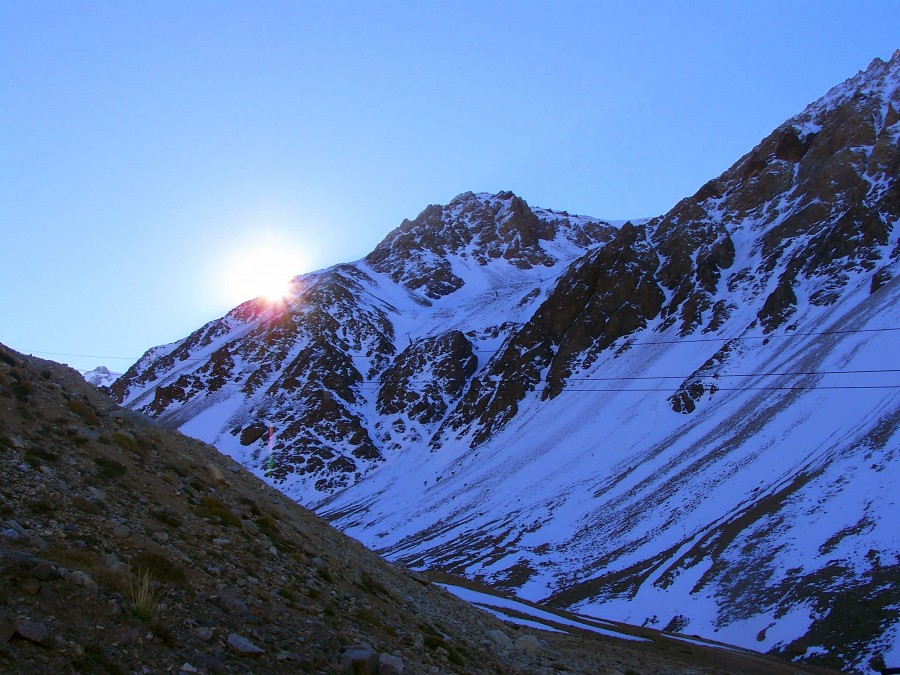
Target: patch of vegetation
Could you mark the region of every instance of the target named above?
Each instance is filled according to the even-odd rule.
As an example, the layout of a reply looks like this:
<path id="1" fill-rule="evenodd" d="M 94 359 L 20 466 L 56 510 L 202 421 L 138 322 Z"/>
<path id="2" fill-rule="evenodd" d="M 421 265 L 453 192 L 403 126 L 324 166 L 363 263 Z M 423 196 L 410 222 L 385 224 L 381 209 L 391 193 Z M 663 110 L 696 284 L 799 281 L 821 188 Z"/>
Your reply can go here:
<path id="1" fill-rule="evenodd" d="M 318 575 L 325 581 L 329 583 L 334 583 L 334 577 L 328 569 L 324 567 L 318 567 L 317 570 Z"/>
<path id="2" fill-rule="evenodd" d="M 441 648 L 448 652 L 447 658 L 452 663 L 459 666 L 464 665 L 464 661 L 458 651 L 450 645 L 442 638 L 437 635 L 431 634 L 424 636 L 424 645 L 430 649 L 435 650 Z"/>
<path id="3" fill-rule="evenodd" d="M 150 551 L 145 551 L 132 558 L 131 564 L 140 579 L 143 574 L 160 583 L 171 583 L 184 586 L 186 582 L 185 572 L 182 567 L 162 554 Z"/>
<path id="4" fill-rule="evenodd" d="M 258 516 L 262 513 L 254 500 L 245 496 L 241 496 L 239 499 L 240 503 L 248 507 L 252 515 Z"/>
<path id="5" fill-rule="evenodd" d="M 268 515 L 262 515 L 256 519 L 256 523 L 260 529 L 262 531 L 266 534 L 277 532 L 278 530 L 275 520 Z"/>
<path id="6" fill-rule="evenodd" d="M 389 592 L 385 586 L 366 570 L 361 571 L 361 579 L 360 584 L 362 588 L 373 593 L 388 596 Z"/>
<path id="7" fill-rule="evenodd" d="M 76 672 L 88 675 L 93 675 L 99 673 L 104 673 L 108 675 L 126 675 L 126 672 L 121 667 L 106 656 L 106 647 L 103 645 L 94 644 L 85 646 L 84 653 L 73 660 L 72 666 Z"/>
<path id="8" fill-rule="evenodd" d="M 357 610 L 356 614 L 359 619 L 380 630 L 392 637 L 397 637 L 397 630 L 392 626 L 384 624 L 380 617 L 371 609 L 363 607 Z"/>
<path id="9" fill-rule="evenodd" d="M 158 521 L 174 528 L 179 528 L 182 524 L 182 520 L 174 514 L 164 509 L 158 509 L 151 511 L 151 516 Z"/>
<path id="10" fill-rule="evenodd" d="M 33 387 L 27 380 L 21 377 L 16 377 L 12 388 L 13 392 L 18 401 L 23 402 L 27 401 L 33 392 Z"/>
<path id="11" fill-rule="evenodd" d="M 114 431 L 111 436 L 112 440 L 126 451 L 139 457 L 142 462 L 146 461 L 150 453 L 152 446 L 149 442 L 142 438 L 118 431 Z"/>
<path id="12" fill-rule="evenodd" d="M 160 603 L 165 594 L 165 588 L 155 580 L 147 569 L 141 569 L 135 577 L 128 576 L 126 593 L 135 614 L 141 621 L 148 622 L 156 618 Z"/>
<path id="13" fill-rule="evenodd" d="M 225 504 L 220 500 L 214 496 L 210 495 L 206 495 L 200 499 L 200 505 L 204 507 L 211 508 L 225 508 Z"/>
<path id="14" fill-rule="evenodd" d="M 28 503 L 28 511 L 35 515 L 45 515 L 54 512 L 56 509 L 48 501 L 37 499 Z"/>
<path id="15" fill-rule="evenodd" d="M 189 486 L 199 493 L 203 493 L 208 491 L 209 487 L 207 484 L 196 478 L 195 478 L 190 481 Z"/>
<path id="16" fill-rule="evenodd" d="M 99 515 L 103 512 L 103 508 L 96 502 L 84 497 L 81 495 L 74 495 L 70 500 L 71 505 L 80 511 L 95 515 Z"/>
<path id="17" fill-rule="evenodd" d="M 127 467 L 114 459 L 101 456 L 93 458 L 94 463 L 99 467 L 99 477 L 106 480 L 112 480 L 120 477 L 127 472 Z"/>
<path id="18" fill-rule="evenodd" d="M 78 445 L 83 445 L 88 442 L 88 438 L 80 433 L 77 429 L 73 428 L 68 428 L 65 432 L 70 441 Z"/>
<path id="19" fill-rule="evenodd" d="M 173 473 L 183 478 L 187 476 L 187 474 L 182 467 L 176 464 L 171 463 L 167 463 L 164 467 L 165 470 Z"/>
<path id="20" fill-rule="evenodd" d="M 44 448 L 36 447 L 32 447 L 25 451 L 24 458 L 27 463 L 33 467 L 36 468 L 42 464 L 55 464 L 59 459 L 59 455 Z"/>
<path id="21" fill-rule="evenodd" d="M 233 527 L 240 528 L 240 518 L 232 512 L 220 500 L 213 496 L 209 495 L 201 497 L 197 510 L 199 516 L 213 519 L 218 518 L 221 524 Z"/>
<path id="22" fill-rule="evenodd" d="M 133 453 L 137 453 L 138 447 L 134 439 L 130 436 L 119 431 L 114 431 L 111 435 L 112 440 L 121 447 L 126 450 Z"/>
<path id="23" fill-rule="evenodd" d="M 87 404 L 79 399 L 70 399 L 66 404 L 66 406 L 70 411 L 74 413 L 90 426 L 100 426 L 100 420 L 92 408 Z"/>
<path id="24" fill-rule="evenodd" d="M 287 588 L 283 587 L 277 591 L 278 595 L 284 598 L 289 601 L 293 602 L 297 599 L 295 594 Z"/>

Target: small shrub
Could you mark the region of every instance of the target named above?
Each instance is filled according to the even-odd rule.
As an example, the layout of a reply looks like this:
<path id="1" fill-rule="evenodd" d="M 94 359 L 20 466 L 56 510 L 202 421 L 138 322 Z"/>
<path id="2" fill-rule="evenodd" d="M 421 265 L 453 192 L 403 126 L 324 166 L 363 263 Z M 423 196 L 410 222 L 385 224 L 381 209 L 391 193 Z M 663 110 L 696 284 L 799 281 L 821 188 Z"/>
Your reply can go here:
<path id="1" fill-rule="evenodd" d="M 144 459 L 154 450 L 155 445 L 151 440 L 138 436 L 136 439 L 137 448 L 138 448 L 136 452 Z"/>
<path id="2" fill-rule="evenodd" d="M 114 431 L 111 436 L 113 441 L 121 447 L 126 450 L 133 453 L 137 453 L 137 444 L 130 436 L 118 431 Z"/>
<path id="3" fill-rule="evenodd" d="M 364 570 L 361 574 L 361 586 L 365 589 L 376 594 L 389 595 L 388 591 L 384 585 L 372 576 L 369 572 Z"/>
<path id="4" fill-rule="evenodd" d="M 183 478 L 187 476 L 187 473 L 179 465 L 168 463 L 164 465 L 164 469 L 173 473 Z"/>
<path id="5" fill-rule="evenodd" d="M 357 617 L 361 620 L 393 637 L 397 637 L 397 631 L 392 626 L 384 624 L 380 617 L 371 609 L 363 607 L 357 611 Z"/>
<path id="6" fill-rule="evenodd" d="M 158 583 L 147 569 L 141 569 L 136 578 L 128 577 L 127 594 L 132 605 L 135 616 L 145 622 L 149 622 L 155 618 L 161 601 L 165 594 L 165 588 Z"/>
<path id="7" fill-rule="evenodd" d="M 209 486 L 205 483 L 198 479 L 195 478 L 190 481 L 190 487 L 196 491 L 200 493 L 206 492 L 208 490 Z"/>
<path id="8" fill-rule="evenodd" d="M 218 518 L 221 524 L 233 527 L 240 528 L 240 518 L 229 510 L 222 501 L 211 495 L 201 497 L 197 511 L 200 516 L 211 518 Z"/>
<path id="9" fill-rule="evenodd" d="M 276 525 L 274 520 L 268 515 L 262 515 L 255 521 L 261 531 L 267 534 L 273 533 L 278 531 L 277 525 Z"/>
<path id="10" fill-rule="evenodd" d="M 19 402 L 23 402 L 27 401 L 33 392 L 33 387 L 26 379 L 17 379 L 16 380 L 12 388 L 15 395 Z"/>
<path id="11" fill-rule="evenodd" d="M 55 464 L 59 459 L 59 455 L 44 448 L 36 447 L 32 447 L 25 451 L 25 461 L 31 465 L 36 467 L 42 463 L 51 464 Z"/>
<path id="12" fill-rule="evenodd" d="M 89 405 L 78 399 L 70 399 L 66 405 L 67 408 L 78 416 L 86 423 L 91 426 L 99 426 L 100 421 L 93 409 Z"/>
<path id="13" fill-rule="evenodd" d="M 329 583 L 334 583 L 334 578 L 330 571 L 323 567 L 318 567 L 317 570 L 318 575 L 325 581 Z"/>
<path id="14" fill-rule="evenodd" d="M 164 509 L 159 509 L 157 510 L 151 511 L 151 516 L 158 521 L 174 528 L 179 528 L 183 524 L 179 517 Z"/>
<path id="15" fill-rule="evenodd" d="M 250 498 L 242 496 L 239 500 L 245 506 L 249 507 L 250 513 L 254 516 L 260 516 L 262 512 L 260 510 L 258 506 L 254 500 Z"/>
<path id="16" fill-rule="evenodd" d="M 204 507 L 211 508 L 225 508 L 225 504 L 215 497 L 211 495 L 207 495 L 200 499 L 200 505 Z"/>
<path id="17" fill-rule="evenodd" d="M 289 601 L 293 602 L 296 601 L 296 596 L 293 592 L 286 588 L 282 587 L 277 591 L 278 595 L 284 598 Z"/>
<path id="18" fill-rule="evenodd" d="M 140 575 L 146 575 L 159 582 L 185 585 L 186 577 L 183 569 L 164 555 L 150 551 L 145 551 L 135 556 L 131 561 L 132 568 Z"/>
<path id="19" fill-rule="evenodd" d="M 424 639 L 424 645 L 433 650 L 440 648 L 442 648 L 448 652 L 448 656 L 447 657 L 450 662 L 456 665 L 462 666 L 464 662 L 458 651 L 441 638 L 435 635 L 426 635 Z"/>
<path id="20" fill-rule="evenodd" d="M 103 479 L 109 480 L 119 478 L 127 472 L 127 467 L 116 460 L 100 456 L 93 459 L 94 463 L 99 467 L 99 476 Z"/>
<path id="21" fill-rule="evenodd" d="M 28 509 L 33 515 L 43 515 L 51 513 L 55 511 L 55 509 L 49 502 L 39 499 L 29 502 Z"/>
<path id="22" fill-rule="evenodd" d="M 286 553 L 290 553 L 293 551 L 293 547 L 289 541 L 280 537 L 275 533 L 268 531 L 264 531 L 272 546 L 274 546 L 279 552 Z"/>

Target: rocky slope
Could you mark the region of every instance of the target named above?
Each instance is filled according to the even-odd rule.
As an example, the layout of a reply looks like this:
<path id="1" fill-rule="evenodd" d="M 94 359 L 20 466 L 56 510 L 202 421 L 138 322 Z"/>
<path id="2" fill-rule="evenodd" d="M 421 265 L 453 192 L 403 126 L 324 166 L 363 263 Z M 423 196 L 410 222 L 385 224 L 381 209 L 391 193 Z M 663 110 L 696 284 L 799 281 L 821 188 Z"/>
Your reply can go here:
<path id="1" fill-rule="evenodd" d="M 111 387 L 116 399 L 211 443 L 365 543 L 406 564 L 461 573 L 539 600 L 591 614 L 691 632 L 838 668 L 860 668 L 877 653 L 900 660 L 896 486 L 900 384 L 894 346 L 900 325 L 900 226 L 900 51 L 888 62 L 877 61 L 778 128 L 727 171 L 659 218 L 618 224 L 531 207 L 513 194 L 465 194 L 405 222 L 363 260 L 297 278 L 292 299 L 279 307 L 249 302 L 176 343 L 151 350 Z"/>
<path id="2" fill-rule="evenodd" d="M 26 357 L 0 346 L 0 668 L 8 673 L 194 673 L 453 673 L 792 672 L 786 665 L 750 654 L 710 648 L 695 640 L 605 623 L 605 636 L 573 626 L 573 616 L 551 615 L 535 631 L 510 618 L 506 623 L 455 598 L 423 576 L 389 565 L 204 443 L 158 427 L 141 415 L 121 408 L 83 382 L 75 371 L 54 363 Z"/>

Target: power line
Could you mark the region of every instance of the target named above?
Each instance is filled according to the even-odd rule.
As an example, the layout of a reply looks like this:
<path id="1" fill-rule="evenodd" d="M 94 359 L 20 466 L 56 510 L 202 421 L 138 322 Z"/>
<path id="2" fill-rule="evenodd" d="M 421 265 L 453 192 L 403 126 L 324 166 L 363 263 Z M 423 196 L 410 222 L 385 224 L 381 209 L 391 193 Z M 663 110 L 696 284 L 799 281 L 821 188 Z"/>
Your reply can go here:
<path id="1" fill-rule="evenodd" d="M 775 338 L 789 338 L 810 336 L 870 333 L 900 331 L 900 327 L 887 327 L 883 328 L 853 329 L 803 332 L 754 336 L 711 337 L 705 338 L 683 338 L 668 340 L 626 342 L 623 346 L 647 346 L 673 344 L 714 342 L 726 342 L 736 340 L 765 340 Z M 94 355 L 67 353 L 33 350 L 21 350 L 33 354 L 38 354 L 84 358 L 111 359 L 129 360 L 135 362 L 144 357 L 101 355 Z M 181 359 L 170 353 L 160 357 L 171 356 L 181 362 L 197 362 L 207 360 L 203 358 L 195 358 Z M 493 350 L 472 350 L 476 353 L 496 353 L 502 350 L 498 348 Z M 350 358 L 373 358 L 368 355 L 362 355 L 344 354 Z"/>
<path id="2" fill-rule="evenodd" d="M 565 381 L 603 381 L 636 380 L 679 379 L 681 380 L 694 379 L 725 378 L 729 377 L 737 378 L 788 376 L 842 375 L 861 374 L 898 373 L 900 369 L 861 369 L 838 371 L 834 370 L 818 371 L 797 371 L 746 373 L 735 373 L 695 374 L 683 376 L 679 375 L 668 376 L 664 375 L 591 377 L 568 377 Z"/>
<path id="3" fill-rule="evenodd" d="M 717 342 L 726 342 L 736 340 L 767 340 L 773 338 L 791 338 L 805 336 L 813 336 L 870 333 L 879 332 L 900 331 L 900 327 L 889 327 L 885 328 L 853 329 L 818 331 L 763 335 L 759 336 L 744 336 L 697 338 L 682 338 L 675 340 L 664 340 L 626 343 L 622 346 L 641 346 L 671 344 Z"/>
<path id="4" fill-rule="evenodd" d="M 900 368 L 881 369 L 826 370 L 818 371 L 775 371 L 755 373 L 720 373 L 705 375 L 694 374 L 682 375 L 611 376 L 605 377 L 571 377 L 563 378 L 565 382 L 624 381 L 651 380 L 668 380 L 714 379 L 732 377 L 737 378 L 791 376 L 880 374 L 900 373 Z M 279 376 L 273 379 L 266 378 L 253 385 L 272 384 L 284 381 L 285 377 Z M 246 386 L 252 374 L 242 382 L 224 382 L 219 386 Z M 357 386 L 375 386 L 380 390 L 385 385 L 377 381 L 369 380 Z M 178 376 L 196 376 L 196 371 L 191 373 L 182 373 Z M 509 377 L 504 380 L 489 380 L 484 383 L 503 381 L 509 381 Z M 416 388 L 407 386 L 406 389 L 416 390 Z"/>
<path id="5" fill-rule="evenodd" d="M 140 358 L 119 356 L 101 355 L 76 354 L 34 350 L 22 350 L 23 352 L 27 352 L 30 354 L 38 354 L 73 357 L 86 358 L 109 359 L 118 359 L 136 361 Z M 192 359 L 198 361 L 203 359 Z"/>
<path id="6" fill-rule="evenodd" d="M 804 391 L 827 390 L 857 390 L 900 389 L 900 384 L 892 385 L 825 385 L 803 386 L 792 385 L 780 386 L 761 386 L 727 387 L 712 385 L 716 391 Z M 606 388 L 574 387 L 566 386 L 559 393 L 602 392 L 637 392 L 678 393 L 668 388 L 639 388 L 635 387 L 621 388 L 610 387 Z M 366 392 L 379 393 L 385 388 L 374 382 L 367 382 L 355 387 L 358 391 Z M 225 387 L 245 387 L 248 383 L 223 382 L 215 390 Z M 404 390 L 425 394 L 427 390 L 422 387 L 404 387 Z M 259 386 L 276 384 L 279 380 L 267 380 L 250 386 L 255 387 Z M 618 378 L 623 380 L 644 378 Z M 882 372 L 898 372 L 891 369 Z M 665 379 L 663 378 L 645 378 L 647 379 Z"/>
<path id="7" fill-rule="evenodd" d="M 829 390 L 876 389 L 900 389 L 900 385 L 824 385 L 820 386 L 758 386 L 736 387 L 715 387 L 715 391 L 806 391 Z M 637 388 L 626 388 L 616 389 L 610 388 L 598 389 L 570 387 L 566 387 L 559 391 L 571 393 L 588 392 L 646 392 L 677 393 L 667 389 Z"/>

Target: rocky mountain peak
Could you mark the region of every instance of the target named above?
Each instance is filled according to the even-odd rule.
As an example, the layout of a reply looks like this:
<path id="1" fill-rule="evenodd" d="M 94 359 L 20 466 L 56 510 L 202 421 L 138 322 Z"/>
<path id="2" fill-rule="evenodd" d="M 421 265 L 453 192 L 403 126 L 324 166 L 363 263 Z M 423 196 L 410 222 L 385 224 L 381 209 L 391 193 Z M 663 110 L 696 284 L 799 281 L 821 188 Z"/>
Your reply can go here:
<path id="1" fill-rule="evenodd" d="M 83 374 L 84 379 L 90 384 L 96 387 L 108 387 L 114 383 L 117 378 L 121 376 L 121 373 L 111 372 L 107 366 L 99 366 Z"/>
<path id="2" fill-rule="evenodd" d="M 493 194 L 467 192 L 456 196 L 447 206 L 429 205 L 413 221 L 405 220 L 364 259 L 374 270 L 387 274 L 395 281 L 434 300 L 458 290 L 465 282 L 454 270 L 454 260 L 483 266 L 502 261 L 521 269 L 553 266 L 561 259 L 560 246 L 588 248 L 610 236 L 608 224 L 596 218 L 574 217 L 545 210 L 532 210 L 524 200 L 510 192 Z"/>
<path id="3" fill-rule="evenodd" d="M 895 526 L 873 494 L 888 493 L 895 481 L 898 414 L 894 369 L 881 370 L 895 349 L 900 263 L 900 56 L 876 62 L 774 130 L 731 167 L 659 217 L 620 224 L 530 206 L 514 193 L 462 193 L 445 205 L 431 205 L 388 235 L 366 259 L 305 277 L 293 302 L 268 314 L 245 306 L 177 343 L 153 350 L 112 387 L 119 400 L 217 444 L 247 467 L 399 560 L 470 575 L 569 606 L 606 606 L 655 625 L 725 633 L 746 647 L 791 653 L 808 636 L 811 660 L 845 668 L 888 644 L 896 619 L 896 593 L 881 582 L 896 571 Z M 832 609 L 849 598 L 878 598 L 871 618 L 845 621 Z M 817 530 L 804 529 L 809 519 L 825 512 Z"/>

